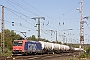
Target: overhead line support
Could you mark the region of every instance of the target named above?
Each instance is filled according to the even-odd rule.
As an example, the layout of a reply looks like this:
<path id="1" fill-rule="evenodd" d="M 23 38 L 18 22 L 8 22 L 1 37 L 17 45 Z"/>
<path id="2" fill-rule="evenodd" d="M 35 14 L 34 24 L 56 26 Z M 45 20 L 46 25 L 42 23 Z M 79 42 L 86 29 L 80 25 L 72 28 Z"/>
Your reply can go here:
<path id="1" fill-rule="evenodd" d="M 40 19 L 46 20 L 45 19 L 45 17 L 33 17 L 35 18 L 30 18 L 35 20 L 38 19 L 38 24 L 35 25 L 38 25 L 38 42 L 40 39 Z"/>
<path id="2" fill-rule="evenodd" d="M 80 0 L 80 8 L 77 8 L 78 11 L 79 9 L 80 15 L 80 48 L 84 48 L 84 22 L 83 9 L 83 0 Z"/>
<path id="3" fill-rule="evenodd" d="M 1 31 L 1 54 L 5 53 L 4 52 L 4 6 L 2 6 L 2 17 L 1 28 L 2 26 Z"/>

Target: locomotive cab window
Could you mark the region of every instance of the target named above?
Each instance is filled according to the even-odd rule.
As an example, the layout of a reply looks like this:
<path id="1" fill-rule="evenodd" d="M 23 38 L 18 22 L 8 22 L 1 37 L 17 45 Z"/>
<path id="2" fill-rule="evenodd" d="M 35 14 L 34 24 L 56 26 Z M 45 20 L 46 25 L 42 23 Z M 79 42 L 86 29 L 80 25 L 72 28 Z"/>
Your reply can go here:
<path id="1" fill-rule="evenodd" d="M 22 46 L 22 41 L 14 41 L 13 46 Z"/>

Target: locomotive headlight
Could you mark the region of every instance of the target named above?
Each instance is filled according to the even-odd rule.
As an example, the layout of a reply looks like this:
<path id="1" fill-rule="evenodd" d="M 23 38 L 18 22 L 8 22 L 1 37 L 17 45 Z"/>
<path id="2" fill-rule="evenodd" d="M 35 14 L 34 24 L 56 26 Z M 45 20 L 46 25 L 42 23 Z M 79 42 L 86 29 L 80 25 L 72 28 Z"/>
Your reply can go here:
<path id="1" fill-rule="evenodd" d="M 22 48 L 19 49 L 22 50 Z"/>
<path id="2" fill-rule="evenodd" d="M 19 50 L 19 52 L 22 52 L 22 50 Z"/>

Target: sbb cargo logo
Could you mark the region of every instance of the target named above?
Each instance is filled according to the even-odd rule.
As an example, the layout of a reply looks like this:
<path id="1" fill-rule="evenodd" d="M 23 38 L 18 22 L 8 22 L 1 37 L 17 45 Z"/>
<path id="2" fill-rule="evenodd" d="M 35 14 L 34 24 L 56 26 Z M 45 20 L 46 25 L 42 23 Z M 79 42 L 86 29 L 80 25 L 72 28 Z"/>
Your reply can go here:
<path id="1" fill-rule="evenodd" d="M 28 44 L 28 50 L 36 50 L 36 44 Z"/>

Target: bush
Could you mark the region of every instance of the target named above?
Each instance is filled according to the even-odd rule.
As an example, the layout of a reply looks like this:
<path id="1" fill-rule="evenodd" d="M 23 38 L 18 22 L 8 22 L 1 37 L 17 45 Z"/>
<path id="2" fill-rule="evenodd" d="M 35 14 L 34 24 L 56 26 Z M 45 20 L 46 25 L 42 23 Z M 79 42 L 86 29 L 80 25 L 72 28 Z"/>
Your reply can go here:
<path id="1" fill-rule="evenodd" d="M 90 57 L 90 45 L 86 47 L 86 53 L 84 53 L 88 56 L 86 57 Z"/>
<path id="2" fill-rule="evenodd" d="M 86 58 L 86 54 L 84 53 L 83 53 L 78 57 L 81 58 Z"/>
<path id="3" fill-rule="evenodd" d="M 69 59 L 72 60 L 76 60 L 73 58 Z"/>
<path id="4" fill-rule="evenodd" d="M 5 47 L 4 52 L 2 55 L 0 52 L 0 56 L 11 56 L 12 55 L 12 51 L 10 51 L 7 47 L 6 49 Z M 1 49 L 0 51 L 1 53 Z"/>

